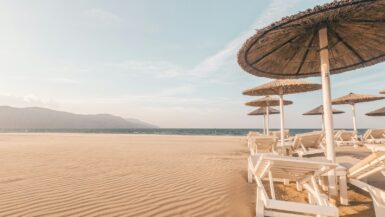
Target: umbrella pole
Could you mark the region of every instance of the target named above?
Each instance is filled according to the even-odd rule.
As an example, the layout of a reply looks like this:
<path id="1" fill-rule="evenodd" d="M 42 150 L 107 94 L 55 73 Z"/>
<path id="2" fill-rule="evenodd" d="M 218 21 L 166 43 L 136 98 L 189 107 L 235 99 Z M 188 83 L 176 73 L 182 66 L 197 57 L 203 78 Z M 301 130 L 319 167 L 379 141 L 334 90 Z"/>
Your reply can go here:
<path id="1" fill-rule="evenodd" d="M 329 62 L 328 39 L 327 34 L 327 27 L 322 27 L 319 31 L 320 58 L 321 68 L 322 86 L 323 98 L 324 120 L 325 135 L 326 145 L 326 158 L 334 163 L 336 162 L 335 155 L 334 145 L 333 130 L 333 121 L 331 101 L 330 73 L 329 68 L 330 67 Z M 336 181 L 336 177 L 335 170 L 331 170 L 328 174 L 329 190 L 329 194 L 333 196 L 337 196 Z"/>
<path id="2" fill-rule="evenodd" d="M 263 134 L 266 134 L 266 114 L 263 115 L 264 119 L 264 123 Z"/>
<path id="3" fill-rule="evenodd" d="M 322 113 L 322 119 L 321 117 L 322 121 L 322 131 L 325 132 L 325 127 L 324 120 L 324 116 Z"/>
<path id="4" fill-rule="evenodd" d="M 356 117 L 355 104 L 351 104 L 352 108 L 353 120 L 353 128 L 355 133 L 357 134 L 357 128 L 356 121 Z"/>
<path id="5" fill-rule="evenodd" d="M 266 121 L 266 135 L 269 135 L 269 106 L 266 106 L 266 118 L 267 116 Z"/>
<path id="6" fill-rule="evenodd" d="M 281 142 L 281 146 L 284 146 L 284 113 L 283 108 L 284 110 L 283 105 L 283 96 L 282 94 L 278 97 L 280 97 L 280 124 Z"/>

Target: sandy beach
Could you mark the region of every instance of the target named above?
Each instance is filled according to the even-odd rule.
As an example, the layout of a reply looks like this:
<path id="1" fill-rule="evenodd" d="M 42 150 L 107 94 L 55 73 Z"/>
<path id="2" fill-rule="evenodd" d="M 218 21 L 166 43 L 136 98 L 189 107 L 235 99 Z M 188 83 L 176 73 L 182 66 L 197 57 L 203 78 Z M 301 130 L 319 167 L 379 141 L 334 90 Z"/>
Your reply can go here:
<path id="1" fill-rule="evenodd" d="M 107 134 L 29 134 L 0 134 L 0 216 L 253 216 L 255 203 L 255 185 L 246 183 L 246 171 L 248 151 L 245 142 L 245 137 L 217 136 L 122 135 Z M 373 212 L 371 202 L 367 195 L 356 193 L 350 190 L 349 194 L 358 201 L 352 201 L 353 206 L 341 207 L 341 216 L 372 216 Z M 294 185 L 277 187 L 282 196 L 304 200 L 306 194 L 295 192 Z M 344 158 L 349 150 L 342 150 L 340 157 Z"/>

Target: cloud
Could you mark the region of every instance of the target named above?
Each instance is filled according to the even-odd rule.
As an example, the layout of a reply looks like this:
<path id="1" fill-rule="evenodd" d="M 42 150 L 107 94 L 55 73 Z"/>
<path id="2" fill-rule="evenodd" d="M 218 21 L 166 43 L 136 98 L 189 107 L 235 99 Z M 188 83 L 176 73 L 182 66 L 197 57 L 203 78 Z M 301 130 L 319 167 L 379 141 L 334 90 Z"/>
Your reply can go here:
<path id="1" fill-rule="evenodd" d="M 105 23 L 119 23 L 123 21 L 119 16 L 111 12 L 97 8 L 93 8 L 86 10 L 84 13 L 87 17 L 92 18 Z"/>
<path id="2" fill-rule="evenodd" d="M 5 105 L 6 105 L 18 107 L 40 107 L 55 108 L 59 107 L 59 103 L 56 101 L 52 99 L 48 98 L 44 98 L 37 96 L 33 94 L 28 94 L 23 96 L 19 96 L 10 94 L 1 94 L 0 96 L 0 100 L 4 106 Z"/>

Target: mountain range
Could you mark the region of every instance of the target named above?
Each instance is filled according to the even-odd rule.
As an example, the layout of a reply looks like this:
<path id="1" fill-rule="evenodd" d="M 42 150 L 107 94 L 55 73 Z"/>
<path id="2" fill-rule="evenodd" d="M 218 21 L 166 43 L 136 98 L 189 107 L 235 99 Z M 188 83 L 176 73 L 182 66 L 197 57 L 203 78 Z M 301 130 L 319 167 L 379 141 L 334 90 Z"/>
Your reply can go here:
<path id="1" fill-rule="evenodd" d="M 109 114 L 93 114 L 91 115 L 77 114 L 37 107 L 18 108 L 7 106 L 0 106 L 0 129 L 117 129 L 140 128 L 158 128 L 157 126 L 135 119 L 125 119 L 121 117 Z"/>

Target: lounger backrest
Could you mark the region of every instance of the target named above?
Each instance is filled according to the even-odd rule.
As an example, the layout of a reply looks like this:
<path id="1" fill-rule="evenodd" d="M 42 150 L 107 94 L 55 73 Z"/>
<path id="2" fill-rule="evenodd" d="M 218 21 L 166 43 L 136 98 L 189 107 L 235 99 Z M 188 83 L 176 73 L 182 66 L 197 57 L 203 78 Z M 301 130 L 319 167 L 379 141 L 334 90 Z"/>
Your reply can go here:
<path id="1" fill-rule="evenodd" d="M 371 139 L 371 135 L 372 129 L 368 129 L 364 134 L 362 138 L 363 138 L 363 140 Z"/>
<path id="2" fill-rule="evenodd" d="M 281 136 L 281 132 L 279 131 L 271 131 L 270 130 L 269 135 L 278 137 L 279 139 Z M 284 130 L 284 137 L 285 139 L 289 137 L 289 130 Z"/>
<path id="3" fill-rule="evenodd" d="M 277 142 L 277 137 L 275 136 L 261 136 L 263 135 L 254 138 L 254 145 L 253 143 L 256 152 L 258 153 L 265 152 L 273 152 L 273 150 L 275 150 Z"/>
<path id="4" fill-rule="evenodd" d="M 385 129 L 372 129 L 371 131 L 371 135 L 370 133 L 372 139 L 385 139 Z"/>
<path id="5" fill-rule="evenodd" d="M 351 141 L 355 139 L 356 137 L 356 133 L 353 131 L 341 131 L 338 137 L 339 137 L 340 140 L 345 141 Z"/>
<path id="6" fill-rule="evenodd" d="M 301 147 L 301 145 L 305 147 L 306 148 L 318 148 L 320 145 L 324 136 L 324 133 L 321 131 L 314 131 L 314 132 L 299 134 L 296 135 L 294 140 L 293 147 L 295 149 L 297 149 Z"/>
<path id="7" fill-rule="evenodd" d="M 257 161 L 254 165 L 256 167 L 255 174 L 261 178 L 266 175 L 265 173 L 266 168 L 265 167 L 269 166 L 269 171 L 271 171 L 274 178 L 281 179 L 286 179 L 296 181 L 303 180 L 310 176 L 310 175 L 319 176 L 336 167 L 337 165 L 325 160 L 318 160 L 284 156 L 276 155 L 266 155 L 263 154 L 259 155 L 250 157 L 252 161 Z"/>
<path id="8" fill-rule="evenodd" d="M 360 179 L 368 177 L 368 176 L 385 169 L 385 151 L 381 151 L 373 153 L 364 159 L 360 161 L 354 165 L 349 169 L 348 174 L 349 178 L 353 178 Z"/>

